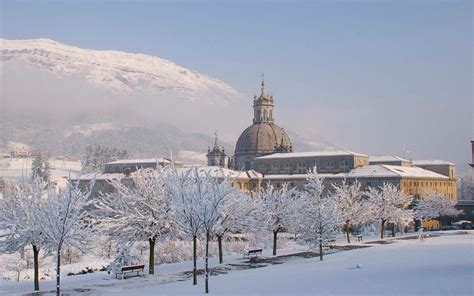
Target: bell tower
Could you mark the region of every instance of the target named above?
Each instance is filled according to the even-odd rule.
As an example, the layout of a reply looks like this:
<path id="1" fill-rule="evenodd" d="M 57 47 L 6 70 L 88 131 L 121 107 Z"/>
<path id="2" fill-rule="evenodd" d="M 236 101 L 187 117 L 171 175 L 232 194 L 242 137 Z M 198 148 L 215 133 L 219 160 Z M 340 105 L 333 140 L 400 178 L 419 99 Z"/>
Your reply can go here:
<path id="1" fill-rule="evenodd" d="M 224 148 L 221 149 L 217 141 L 217 132 L 214 133 L 215 137 L 214 146 L 211 150 L 209 147 L 207 154 L 206 153 L 207 159 L 207 165 L 210 166 L 217 166 L 224 167 L 225 165 L 225 160 L 226 156 Z"/>
<path id="2" fill-rule="evenodd" d="M 254 104 L 253 102 L 254 114 L 253 123 L 260 123 L 265 122 L 272 123 L 274 122 L 273 113 L 273 97 L 266 93 L 264 77 L 262 73 L 261 92 L 260 97 L 254 96 Z"/>

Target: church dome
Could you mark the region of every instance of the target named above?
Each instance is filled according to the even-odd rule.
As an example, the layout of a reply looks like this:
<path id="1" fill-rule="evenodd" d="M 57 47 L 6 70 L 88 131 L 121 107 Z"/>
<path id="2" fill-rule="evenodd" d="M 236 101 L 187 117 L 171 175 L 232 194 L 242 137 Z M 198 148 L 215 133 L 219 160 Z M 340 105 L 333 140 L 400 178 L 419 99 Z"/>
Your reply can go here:
<path id="1" fill-rule="evenodd" d="M 259 97 L 254 96 L 253 106 L 254 112 L 253 124 L 243 131 L 237 141 L 232 166 L 234 168 L 248 170 L 252 168 L 252 162 L 254 158 L 274 153 L 281 153 L 292 152 L 292 144 L 290 139 L 285 131 L 274 123 L 273 112 L 273 97 L 266 93 L 264 80 L 262 76 L 261 93 Z"/>
<path id="2" fill-rule="evenodd" d="M 286 149 L 291 150 L 291 140 L 284 130 L 276 124 L 267 122 L 260 122 L 252 125 L 243 131 L 237 141 L 235 152 L 236 156 L 248 154 L 259 156 L 276 152 L 279 149 Z"/>

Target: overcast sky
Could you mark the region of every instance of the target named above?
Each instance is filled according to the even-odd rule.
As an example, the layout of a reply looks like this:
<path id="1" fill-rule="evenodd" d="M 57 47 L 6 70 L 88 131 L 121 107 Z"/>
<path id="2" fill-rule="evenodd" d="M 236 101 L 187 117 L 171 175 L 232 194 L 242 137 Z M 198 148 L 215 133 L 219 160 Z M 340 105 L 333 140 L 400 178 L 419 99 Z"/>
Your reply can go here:
<path id="1" fill-rule="evenodd" d="M 434 158 L 455 161 L 460 171 L 466 171 L 470 155 L 470 140 L 474 138 L 472 85 L 473 49 L 473 1 L 260 1 L 85 1 L 65 1 L 1 1 L 1 37 L 9 39 L 50 38 L 66 44 L 95 49 L 111 49 L 155 55 L 210 75 L 228 83 L 249 97 L 249 117 L 236 124 L 244 126 L 251 122 L 251 96 L 258 92 L 261 73 L 265 73 L 268 90 L 274 95 L 276 106 L 275 115 L 278 124 L 309 137 L 323 136 L 327 140 L 348 149 L 371 154 L 393 154 L 401 156 L 403 147 L 411 153 L 413 158 Z"/>

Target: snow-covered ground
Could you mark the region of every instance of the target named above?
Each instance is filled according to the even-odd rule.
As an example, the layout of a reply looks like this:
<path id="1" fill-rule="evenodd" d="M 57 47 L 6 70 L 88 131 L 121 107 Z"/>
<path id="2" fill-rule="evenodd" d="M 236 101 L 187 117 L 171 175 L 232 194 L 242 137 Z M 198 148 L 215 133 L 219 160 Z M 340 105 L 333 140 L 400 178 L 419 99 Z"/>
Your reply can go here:
<path id="1" fill-rule="evenodd" d="M 33 158 L 7 158 L 5 159 L 0 159 L 0 177 L 3 177 L 7 179 L 20 179 L 24 177 L 29 178 L 31 175 L 31 169 Z M 77 176 L 80 172 L 81 168 L 81 163 L 78 161 L 72 161 L 53 159 L 48 159 L 49 165 L 50 163 L 51 178 L 53 181 L 57 181 L 66 178 L 70 175 L 73 177 Z"/>
<path id="2" fill-rule="evenodd" d="M 458 234 L 447 232 L 439 237 L 428 238 L 422 243 L 418 240 L 399 240 L 387 239 L 391 244 L 371 244 L 371 247 L 335 253 L 325 257 L 321 263 L 318 258 L 295 258 L 285 261 L 281 264 L 269 264 L 264 267 L 244 270 L 233 270 L 210 278 L 210 292 L 215 295 L 474 295 L 474 231 L 470 231 L 466 234 Z M 123 280 L 112 279 L 104 272 L 63 278 L 63 288 L 68 294 L 103 295 L 204 295 L 203 280 L 200 276 L 198 286 L 193 286 L 190 278 L 180 278 L 177 273 L 190 270 L 191 262 L 158 265 L 155 276 L 136 277 Z M 11 282 L 0 282 L 0 294 L 11 295 L 31 292 L 32 282 L 23 281 L 19 283 Z M 225 258 L 226 264 L 244 263 L 240 256 L 234 255 Z M 54 281 L 41 281 L 42 291 L 54 290 Z M 216 258 L 212 258 L 211 266 L 217 267 Z M 282 250 L 281 254 L 291 252 L 291 250 Z M 263 257 L 270 257 L 267 252 Z M 198 264 L 202 268 L 202 260 Z"/>

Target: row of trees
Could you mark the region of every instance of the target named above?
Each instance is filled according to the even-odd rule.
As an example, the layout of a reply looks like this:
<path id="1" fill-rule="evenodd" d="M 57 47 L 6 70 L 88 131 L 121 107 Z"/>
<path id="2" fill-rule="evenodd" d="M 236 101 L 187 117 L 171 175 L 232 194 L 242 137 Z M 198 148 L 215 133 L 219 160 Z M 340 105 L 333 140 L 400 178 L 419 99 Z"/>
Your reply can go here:
<path id="1" fill-rule="evenodd" d="M 194 167 L 186 170 L 169 167 L 159 167 L 155 170 L 143 169 L 132 176 L 133 187 L 119 179 L 110 181 L 115 190 L 93 201 L 88 200 L 90 190 L 80 190 L 77 185 L 70 182 L 65 189 L 53 189 L 36 179 L 32 186 L 11 182 L 6 193 L 0 201 L 0 227 L 3 251 L 14 252 L 29 244 L 33 247 L 35 259 L 35 290 L 39 290 L 38 275 L 38 253 L 40 249 L 57 254 L 57 294 L 60 288 L 60 264 L 61 248 L 65 245 L 71 245 L 83 251 L 92 237 L 104 234 L 117 243 L 121 250 L 129 249 L 137 241 L 149 241 L 149 273 L 154 274 L 155 245 L 166 239 L 193 240 L 193 284 L 197 284 L 197 239 L 203 239 L 205 243 L 205 292 L 209 292 L 209 243 L 216 238 L 218 243 L 219 263 L 223 263 L 222 244 L 226 234 L 238 232 L 244 233 L 262 231 L 273 234 L 273 255 L 276 255 L 278 234 L 283 231 L 293 232 L 299 240 L 319 246 L 320 259 L 323 259 L 323 245 L 342 229 L 350 243 L 350 230 L 359 225 L 380 222 L 382 239 L 385 223 L 411 223 L 415 217 L 422 219 L 431 219 L 444 215 L 453 215 L 457 213 L 452 202 L 447 198 L 434 193 L 414 205 L 413 197 L 400 192 L 397 187 L 389 184 L 363 191 L 359 182 L 334 185 L 333 190 L 325 190 L 322 177 L 314 169 L 308 172 L 308 178 L 304 190 L 300 191 L 285 184 L 280 189 L 269 186 L 252 196 L 242 193 L 232 186 L 232 180 L 223 176 L 219 178 L 207 171 Z"/>
<path id="2" fill-rule="evenodd" d="M 120 159 L 125 159 L 129 156 L 126 150 L 122 150 L 115 147 L 110 147 L 98 145 L 87 145 L 84 153 L 82 159 L 82 168 L 83 172 L 87 173 L 94 172 L 103 171 L 104 167 L 106 163 Z"/>
<path id="3" fill-rule="evenodd" d="M 32 246 L 34 267 L 34 289 L 39 291 L 39 254 L 41 250 L 49 254 L 54 254 L 56 258 L 56 289 L 59 296 L 60 286 L 61 252 L 64 246 L 70 246 L 82 251 L 86 250 L 88 241 L 91 236 L 93 229 L 88 218 L 88 213 L 84 210 L 90 202 L 89 200 L 90 190 L 80 190 L 77 183 L 69 182 L 65 188 L 54 188 L 37 177 L 32 183 L 9 181 L 0 199 L 0 251 L 7 253 L 17 252 L 23 250 L 28 246 Z"/>

